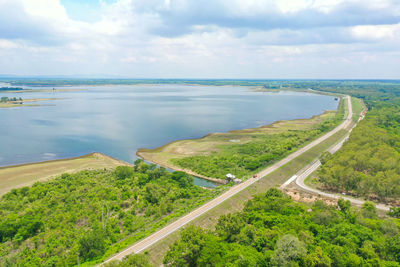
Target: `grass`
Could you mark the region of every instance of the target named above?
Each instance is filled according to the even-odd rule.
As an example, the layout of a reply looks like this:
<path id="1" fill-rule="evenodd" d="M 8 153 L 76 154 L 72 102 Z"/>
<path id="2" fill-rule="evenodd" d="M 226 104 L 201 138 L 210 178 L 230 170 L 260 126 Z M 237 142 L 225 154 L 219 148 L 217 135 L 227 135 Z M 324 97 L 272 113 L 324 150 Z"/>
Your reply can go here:
<path id="1" fill-rule="evenodd" d="M 58 160 L 27 164 L 5 167 L 0 167 L 0 196 L 10 191 L 11 189 L 30 185 L 37 181 L 43 181 L 60 175 L 64 173 L 71 173 L 89 169 L 93 169 L 114 168 L 121 165 L 128 165 L 127 163 L 120 161 L 99 153 L 92 153 L 84 156 L 70 159 Z"/>
<path id="2" fill-rule="evenodd" d="M 310 130 L 316 125 L 335 117 L 338 111 L 328 111 L 320 115 L 308 119 L 304 119 L 285 121 L 279 121 L 269 125 L 257 128 L 253 128 L 241 130 L 236 130 L 225 133 L 214 133 L 198 139 L 176 141 L 155 149 L 140 149 L 137 154 L 146 160 L 172 169 L 185 171 L 191 174 L 211 180 L 215 180 L 213 178 L 204 176 L 187 169 L 183 169 L 172 162 L 171 159 L 181 158 L 199 155 L 210 155 L 211 152 L 221 152 L 227 150 L 230 145 L 252 142 L 269 134 L 277 134 L 295 130 L 305 131 Z M 341 108 L 339 108 L 340 113 Z"/>
<path id="3" fill-rule="evenodd" d="M 351 97 L 351 99 L 353 110 L 353 121 L 357 122 L 359 118 L 362 111 L 364 110 L 364 106 L 361 100 L 357 98 L 353 97 Z"/>
<path id="4" fill-rule="evenodd" d="M 227 200 L 190 223 L 205 228 L 212 229 L 217 222 L 219 217 L 224 214 L 240 211 L 244 207 L 244 203 L 251 198 L 255 194 L 266 192 L 269 188 L 278 186 L 285 182 L 288 179 L 314 160 L 316 158 L 320 156 L 323 152 L 343 138 L 347 131 L 342 130 L 337 133 L 326 140 L 322 143 L 314 147 L 267 176 Z M 152 265 L 159 266 L 162 262 L 164 256 L 169 247 L 169 245 L 179 238 L 179 231 L 177 231 L 162 240 L 148 249 L 147 252 L 149 254 Z"/>

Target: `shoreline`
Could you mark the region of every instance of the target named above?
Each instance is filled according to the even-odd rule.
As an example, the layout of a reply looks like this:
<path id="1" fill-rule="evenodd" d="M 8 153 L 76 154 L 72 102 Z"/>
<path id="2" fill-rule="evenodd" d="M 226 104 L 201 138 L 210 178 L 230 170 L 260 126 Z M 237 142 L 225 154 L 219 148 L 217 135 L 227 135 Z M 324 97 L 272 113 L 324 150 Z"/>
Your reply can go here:
<path id="1" fill-rule="evenodd" d="M 145 155 L 147 153 L 158 152 L 162 151 L 168 147 L 173 145 L 179 142 L 194 140 L 202 140 L 206 138 L 214 135 L 223 134 L 232 134 L 241 133 L 249 131 L 253 131 L 258 129 L 269 128 L 276 128 L 276 124 L 277 125 L 288 122 L 304 121 L 311 120 L 315 119 L 331 112 L 338 112 L 342 99 L 339 95 L 340 99 L 336 110 L 326 110 L 320 114 L 314 115 L 309 118 L 302 118 L 290 120 L 278 120 L 266 125 L 263 125 L 258 127 L 241 129 L 239 130 L 230 130 L 227 132 L 219 132 L 209 133 L 199 138 L 185 139 L 175 140 L 154 149 L 140 148 L 137 150 L 136 155 L 140 158 L 154 164 L 177 171 L 183 171 L 191 175 L 214 182 L 222 184 L 226 184 L 226 181 L 222 179 L 213 178 L 202 175 L 187 169 L 181 168 L 170 163 L 161 161 Z"/>
<path id="2" fill-rule="evenodd" d="M 121 160 L 116 159 L 101 153 L 94 152 L 85 155 L 71 158 L 50 160 L 13 165 L 4 166 L 0 167 L 0 197 L 14 189 L 32 185 L 36 182 L 44 182 L 60 176 L 65 173 L 74 173 L 86 170 L 98 170 L 113 169 L 118 166 L 133 166 Z"/>
<path id="3" fill-rule="evenodd" d="M 0 108 L 5 108 L 24 107 L 31 107 L 46 106 L 50 106 L 47 104 L 39 104 L 41 103 L 35 104 L 31 104 L 33 103 L 45 101 L 53 101 L 58 100 L 63 98 L 35 98 L 33 99 L 25 99 L 12 101 L 2 102 L 0 104 Z"/>
<path id="4" fill-rule="evenodd" d="M 54 163 L 64 161 L 69 161 L 88 158 L 95 156 L 101 157 L 115 161 L 125 165 L 132 166 L 134 165 L 119 159 L 115 158 L 103 153 L 99 152 L 93 152 L 79 156 L 73 157 L 48 160 L 31 162 L 18 164 L 10 165 L 0 166 L 0 170 L 4 169 L 13 168 L 23 167 L 37 165 L 43 164 Z"/>
<path id="5" fill-rule="evenodd" d="M 226 132 L 217 132 L 209 133 L 199 138 L 185 139 L 175 140 L 154 149 L 139 148 L 136 153 L 139 158 L 162 167 L 168 168 L 177 171 L 184 171 L 190 175 L 216 183 L 221 184 L 226 184 L 226 180 L 209 177 L 199 174 L 187 169 L 181 168 L 172 164 L 156 160 L 143 154 L 147 152 L 155 152 L 163 150 L 165 148 L 178 142 L 190 140 L 200 140 L 214 135 L 225 134 L 230 134 L 241 133 L 264 128 L 274 128 L 281 123 L 312 120 L 322 116 L 330 112 L 336 112 L 340 105 L 342 98 L 340 94 L 326 93 L 313 90 L 270 90 L 256 86 L 250 86 L 232 85 L 236 87 L 244 87 L 248 89 L 260 92 L 262 91 L 267 92 L 283 92 L 287 91 L 298 92 L 302 92 L 314 94 L 320 94 L 340 97 L 339 98 L 338 105 L 336 110 L 326 110 L 321 113 L 308 118 L 301 118 L 289 120 L 278 120 L 268 124 L 257 127 L 230 130 Z M 105 154 L 98 152 L 93 152 L 88 154 L 76 157 L 34 162 L 11 165 L 0 166 L 0 170 L 8 168 L 14 168 L 55 162 L 75 160 L 78 159 L 87 158 L 95 155 L 99 155 L 105 158 L 107 158 L 125 165 L 132 166 L 133 165 L 122 160 L 117 159 Z M 57 98 L 52 98 L 50 99 L 27 99 L 26 102 L 34 102 L 48 100 L 57 100 Z M 132 86 L 139 85 L 155 85 L 153 84 L 135 84 Z M 207 85 L 210 86 L 220 86 L 224 87 L 229 85 Z M 191 84 L 197 86 L 204 86 L 200 84 Z M 80 89 L 69 89 L 74 91 Z M 191 85 L 190 83 L 185 85 Z M 23 104 L 18 106 L 24 106 Z"/>

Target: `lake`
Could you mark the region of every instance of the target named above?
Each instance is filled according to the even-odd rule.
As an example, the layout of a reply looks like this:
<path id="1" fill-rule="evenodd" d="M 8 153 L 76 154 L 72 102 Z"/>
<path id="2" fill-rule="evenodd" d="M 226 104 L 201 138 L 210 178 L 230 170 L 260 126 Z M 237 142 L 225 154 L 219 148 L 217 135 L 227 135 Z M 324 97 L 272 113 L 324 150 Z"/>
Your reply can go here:
<path id="1" fill-rule="evenodd" d="M 251 92 L 249 88 L 228 86 L 152 85 L 133 86 L 96 86 L 72 87 L 82 91 L 59 92 L 0 93 L 0 96 L 31 98 L 60 98 L 59 100 L 42 102 L 45 106 L 34 107 L 0 108 L 0 166 L 73 157 L 97 151 L 131 163 L 136 159 L 137 148 L 154 148 L 175 140 L 201 137 L 212 132 L 225 132 L 231 130 L 262 126 L 278 120 L 309 118 L 326 110 L 336 109 L 338 103 L 332 96 L 295 92 Z"/>

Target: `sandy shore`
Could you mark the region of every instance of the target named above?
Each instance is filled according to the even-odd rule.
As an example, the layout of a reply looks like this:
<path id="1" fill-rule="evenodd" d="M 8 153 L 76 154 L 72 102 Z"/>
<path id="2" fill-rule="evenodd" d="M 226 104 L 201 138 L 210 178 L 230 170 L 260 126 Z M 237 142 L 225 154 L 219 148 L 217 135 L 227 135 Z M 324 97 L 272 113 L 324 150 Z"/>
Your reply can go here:
<path id="1" fill-rule="evenodd" d="M 86 155 L 74 158 L 54 160 L 24 164 L 10 166 L 0 167 L 0 196 L 15 188 L 32 185 L 35 182 L 48 180 L 64 173 L 69 173 L 78 172 L 83 170 L 106 169 L 111 169 L 120 166 L 132 166 L 125 162 L 100 153 L 91 153 Z"/>

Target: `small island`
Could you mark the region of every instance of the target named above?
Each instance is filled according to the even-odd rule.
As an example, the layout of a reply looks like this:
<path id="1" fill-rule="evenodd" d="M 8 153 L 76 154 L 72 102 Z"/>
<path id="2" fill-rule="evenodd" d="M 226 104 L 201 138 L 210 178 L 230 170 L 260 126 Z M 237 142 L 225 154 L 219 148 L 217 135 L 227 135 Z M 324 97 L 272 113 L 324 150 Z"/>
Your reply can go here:
<path id="1" fill-rule="evenodd" d="M 1 97 L 0 100 L 0 108 L 22 107 L 25 106 L 42 106 L 39 104 L 32 104 L 33 102 L 48 101 L 52 100 L 56 100 L 56 98 L 48 98 L 28 99 L 22 99 L 20 96 L 19 98 L 13 97 L 12 98 L 6 97 Z"/>

